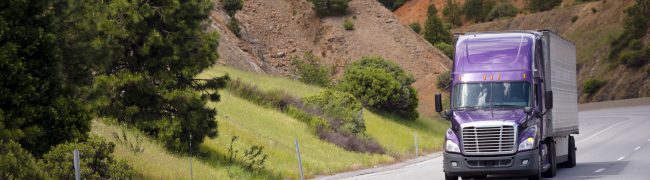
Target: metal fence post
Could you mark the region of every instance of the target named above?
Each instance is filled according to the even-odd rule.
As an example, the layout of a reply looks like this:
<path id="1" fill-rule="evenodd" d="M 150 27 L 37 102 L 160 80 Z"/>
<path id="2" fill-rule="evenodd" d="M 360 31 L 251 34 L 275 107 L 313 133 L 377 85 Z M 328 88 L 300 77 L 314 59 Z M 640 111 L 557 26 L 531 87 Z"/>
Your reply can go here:
<path id="1" fill-rule="evenodd" d="M 191 144 L 192 140 L 192 136 L 190 133 L 189 138 L 190 138 L 189 145 L 190 149 L 189 150 L 190 155 L 189 159 L 190 171 L 190 180 L 194 179 L 193 178 L 192 163 L 192 146 Z"/>
<path id="2" fill-rule="evenodd" d="M 299 165 L 300 175 L 300 179 L 303 180 L 304 180 L 304 176 L 302 162 L 301 158 L 299 145 L 296 137 L 295 141 L 296 151 Z"/>
<path id="3" fill-rule="evenodd" d="M 73 151 L 73 164 L 75 171 L 75 180 L 79 180 L 81 179 L 80 172 L 80 160 L 78 148 Z"/>
<path id="4" fill-rule="evenodd" d="M 419 150 L 417 138 L 417 132 L 414 132 L 414 140 L 415 152 L 415 156 L 418 157 L 419 155 Z"/>

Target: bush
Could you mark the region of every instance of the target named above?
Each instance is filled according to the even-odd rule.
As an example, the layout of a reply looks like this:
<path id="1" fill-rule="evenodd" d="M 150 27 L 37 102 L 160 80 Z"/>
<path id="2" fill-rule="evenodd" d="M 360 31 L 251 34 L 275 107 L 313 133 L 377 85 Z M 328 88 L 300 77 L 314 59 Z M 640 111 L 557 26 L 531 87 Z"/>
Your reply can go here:
<path id="1" fill-rule="evenodd" d="M 443 9 L 443 14 L 446 19 L 447 22 L 452 24 L 456 26 L 462 26 L 461 16 L 462 10 L 459 4 L 454 1 L 456 0 L 448 0 L 445 2 L 445 6 Z"/>
<path id="2" fill-rule="evenodd" d="M 447 72 L 442 73 L 437 76 L 436 87 L 441 90 L 445 90 L 451 87 L 452 80 L 451 77 L 450 71 L 445 71 Z"/>
<path id="3" fill-rule="evenodd" d="M 403 5 L 406 1 L 407 0 L 378 0 L 380 3 L 388 9 L 392 11 L 396 10 L 398 8 Z"/>
<path id="4" fill-rule="evenodd" d="M 639 50 L 643 49 L 644 45 L 642 41 L 638 39 L 635 39 L 633 40 L 628 43 L 628 47 L 632 49 L 633 50 Z"/>
<path id="5" fill-rule="evenodd" d="M 80 157 L 81 177 L 89 179 L 131 179 L 134 172 L 125 162 L 114 160 L 112 155 L 115 145 L 110 142 L 108 143 L 99 138 L 95 137 L 96 138 L 90 138 L 87 142 L 67 143 L 57 145 L 50 151 L 43 156 L 43 161 L 41 166 L 51 175 L 60 179 L 74 179 L 75 175 L 73 165 L 73 150 L 78 149 L 80 153 Z"/>
<path id="6" fill-rule="evenodd" d="M 236 12 L 237 11 L 242 9 L 243 7 L 243 0 L 222 0 L 223 6 L 227 13 L 232 17 Z"/>
<path id="7" fill-rule="evenodd" d="M 453 61 L 454 60 L 454 56 L 455 52 L 454 53 L 454 48 L 453 46 L 443 42 L 439 42 L 439 43 L 434 44 L 435 47 L 441 51 L 448 57 Z"/>
<path id="8" fill-rule="evenodd" d="M 562 3 L 562 0 L 526 0 L 525 3 L 526 7 L 532 12 L 546 11 L 554 8 Z"/>
<path id="9" fill-rule="evenodd" d="M 490 21 L 495 20 L 500 18 L 509 17 L 514 17 L 518 13 L 518 9 L 512 5 L 507 3 L 500 3 L 498 4 L 492 8 L 487 17 L 487 21 Z"/>
<path id="10" fill-rule="evenodd" d="M 592 95 L 592 94 L 596 92 L 608 82 L 604 80 L 592 79 L 590 79 L 584 82 L 584 83 L 582 92 L 586 94 Z"/>
<path id="11" fill-rule="evenodd" d="M 576 20 L 577 22 L 577 19 L 580 17 L 576 16 L 572 16 L 571 21 L 573 24 Z"/>
<path id="12" fill-rule="evenodd" d="M 354 30 L 354 23 L 349 19 L 345 19 L 343 25 L 343 26 L 345 29 L 346 30 Z"/>
<path id="13" fill-rule="evenodd" d="M 348 66 L 339 85 L 339 89 L 352 94 L 361 101 L 363 105 L 372 109 L 398 115 L 409 120 L 415 120 L 418 116 L 416 109 L 418 103 L 417 94 L 414 88 L 410 86 L 415 80 L 412 75 L 406 73 L 396 64 L 381 57 L 363 57 L 362 59 L 355 62 Z"/>
<path id="14" fill-rule="evenodd" d="M 227 25 L 228 29 L 229 29 L 237 36 L 235 37 L 240 37 L 241 35 L 240 33 L 241 29 L 239 25 L 239 21 L 234 17 L 233 18 L 232 16 Z"/>
<path id="15" fill-rule="evenodd" d="M 43 179 L 50 179 L 46 173 L 39 166 L 36 159 L 19 144 L 13 141 L 0 140 L 0 179 L 32 179 L 36 180 Z"/>
<path id="16" fill-rule="evenodd" d="M 597 9 L 592 7 L 591 9 L 593 14 L 594 12 L 594 14 L 598 12 L 598 10 Z"/>
<path id="17" fill-rule="evenodd" d="M 361 134 L 365 133 L 365 123 L 362 114 L 362 105 L 355 97 L 348 93 L 331 90 L 326 90 L 319 94 L 304 98 L 305 103 L 319 108 L 325 113 L 325 115 L 334 120 L 339 122 L 332 123 L 332 128 L 339 132 L 357 134 Z"/>
<path id="18" fill-rule="evenodd" d="M 627 51 L 624 52 L 619 55 L 619 63 L 625 65 L 630 68 L 639 68 L 645 65 L 650 57 L 650 48 L 645 48 L 641 50 Z"/>
<path id="19" fill-rule="evenodd" d="M 489 13 L 493 8 L 495 3 L 494 1 L 478 0 L 467 0 L 463 6 L 463 12 L 468 20 L 474 20 L 477 22 L 481 22 L 485 21 Z"/>
<path id="20" fill-rule="evenodd" d="M 409 27 L 415 32 L 419 34 L 421 31 L 421 26 L 418 22 L 414 22 L 414 23 L 409 24 Z"/>
<path id="21" fill-rule="evenodd" d="M 347 10 L 348 6 L 348 2 L 351 0 L 308 0 L 315 6 L 313 7 L 317 14 L 322 15 L 320 16 L 336 15 L 345 14 Z"/>
<path id="22" fill-rule="evenodd" d="M 299 80 L 305 83 L 319 86 L 324 87 L 328 87 L 330 84 L 330 73 L 329 68 L 321 64 L 321 60 L 317 57 L 311 52 L 306 52 L 301 59 L 294 57 L 292 61 L 293 65 L 296 67 L 296 71 L 299 77 Z"/>

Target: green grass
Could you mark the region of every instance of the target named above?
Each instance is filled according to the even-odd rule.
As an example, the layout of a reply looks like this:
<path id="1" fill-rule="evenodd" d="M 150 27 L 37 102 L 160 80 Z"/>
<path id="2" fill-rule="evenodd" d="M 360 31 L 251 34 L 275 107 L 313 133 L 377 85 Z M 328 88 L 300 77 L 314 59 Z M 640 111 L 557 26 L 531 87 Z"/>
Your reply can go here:
<path id="1" fill-rule="evenodd" d="M 257 85 L 261 89 L 266 91 L 271 90 L 283 90 L 295 96 L 303 97 L 313 95 L 318 93 L 324 90 L 323 88 L 317 86 L 309 85 L 303 83 L 299 81 L 285 78 L 266 75 L 243 71 L 217 65 L 210 68 L 206 70 L 197 76 L 197 78 L 208 78 L 220 76 L 227 74 L 233 79 L 239 79 L 245 82 Z"/>
<path id="2" fill-rule="evenodd" d="M 227 91 L 220 91 L 221 101 L 211 102 L 207 105 L 218 110 L 218 137 L 205 140 L 201 147 L 201 152 L 206 154 L 194 162 L 194 174 L 196 179 L 275 179 L 280 178 L 298 179 L 299 175 L 294 140 L 298 140 L 300 144 L 304 170 L 307 177 L 334 174 L 340 172 L 371 167 L 376 165 L 391 163 L 414 156 L 414 133 L 417 132 L 420 154 L 441 150 L 444 132 L 448 126 L 448 122 L 437 119 L 420 118 L 415 121 L 404 121 L 394 116 L 378 114 L 364 109 L 364 116 L 368 136 L 375 139 L 386 150 L 386 154 L 370 154 L 347 151 L 333 144 L 320 140 L 314 131 L 304 123 L 274 109 L 262 107 L 235 96 Z M 162 146 L 146 138 L 144 142 L 145 151 L 141 153 L 134 153 L 125 145 L 117 143 L 115 158 L 126 160 L 139 173 L 137 178 L 154 179 L 176 179 L 189 177 L 188 158 L 168 153 Z M 201 73 L 197 78 L 207 78 L 229 74 L 231 78 L 254 84 L 264 90 L 283 90 L 293 95 L 303 97 L 319 93 L 323 88 L 309 85 L 293 80 L 237 70 L 221 66 L 215 66 Z M 254 145 L 264 145 L 264 151 L 269 157 L 262 172 L 258 173 L 249 173 L 239 166 L 224 164 L 232 136 L 239 136 L 233 147 L 241 152 Z M 96 121 L 93 125 L 93 133 L 115 142 L 112 132 L 121 132 L 122 127 L 109 125 Z M 129 137 L 134 135 L 138 131 L 128 130 Z"/>
<path id="3" fill-rule="evenodd" d="M 136 172 L 134 179 L 190 179 L 189 162 L 189 157 L 172 154 L 165 150 L 161 145 L 150 139 L 142 135 L 139 131 L 133 130 L 123 127 L 112 125 L 99 120 L 93 120 L 91 134 L 102 137 L 108 141 L 113 142 L 116 146 L 113 154 L 116 159 L 125 160 Z M 195 179 L 267 179 L 270 177 L 259 174 L 252 174 L 237 166 L 231 166 L 223 164 L 220 162 L 213 162 L 197 159 L 193 160 L 193 175 Z M 119 137 L 122 137 L 124 131 L 127 135 L 127 139 L 135 145 L 135 140 L 136 134 L 143 138 L 141 145 L 145 150 L 139 154 L 135 152 L 121 140 L 116 139 L 113 134 L 117 133 Z"/>
<path id="4" fill-rule="evenodd" d="M 295 178 L 299 177 L 296 158 L 294 141 L 296 137 L 300 143 L 304 169 L 307 176 L 312 176 L 318 174 L 330 174 L 336 172 L 370 166 L 376 164 L 391 162 L 395 158 L 385 155 L 358 153 L 347 151 L 332 144 L 321 140 L 316 136 L 312 129 L 305 124 L 273 109 L 261 107 L 242 99 L 238 98 L 227 92 L 221 92 L 222 101 L 208 105 L 219 110 L 218 118 L 219 122 L 219 137 L 207 141 L 203 144 L 211 151 L 221 154 L 226 154 L 232 136 L 238 136 L 239 140 L 235 143 L 235 149 L 243 150 L 252 145 L 261 145 L 265 147 L 265 152 L 270 156 L 265 167 L 270 171 L 281 176 Z"/>

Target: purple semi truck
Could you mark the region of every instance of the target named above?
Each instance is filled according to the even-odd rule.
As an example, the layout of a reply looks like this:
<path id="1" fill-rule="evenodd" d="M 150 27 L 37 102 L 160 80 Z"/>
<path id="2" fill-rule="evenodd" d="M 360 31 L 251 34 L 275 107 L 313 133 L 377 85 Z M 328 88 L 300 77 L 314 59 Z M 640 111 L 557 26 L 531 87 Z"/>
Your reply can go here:
<path id="1" fill-rule="evenodd" d="M 578 124 L 576 74 L 576 54 L 575 45 L 552 32 L 547 30 L 534 31 L 491 32 L 458 34 L 456 38 L 454 67 L 451 74 L 450 109 L 443 111 L 441 94 L 435 94 L 436 111 L 444 118 L 451 122 L 451 127 L 447 130 L 444 147 L 444 171 L 446 179 L 450 179 L 484 177 L 488 175 L 511 175 L 526 176 L 530 179 L 555 176 L 558 166 L 574 167 L 576 163 L 576 154 L 575 139 L 570 135 L 579 133 Z"/>

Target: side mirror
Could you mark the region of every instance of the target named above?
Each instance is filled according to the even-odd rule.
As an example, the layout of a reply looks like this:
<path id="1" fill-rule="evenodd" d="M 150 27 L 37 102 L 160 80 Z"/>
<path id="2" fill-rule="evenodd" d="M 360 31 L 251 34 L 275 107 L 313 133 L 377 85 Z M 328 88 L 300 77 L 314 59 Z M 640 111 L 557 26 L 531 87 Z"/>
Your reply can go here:
<path id="1" fill-rule="evenodd" d="M 524 113 L 529 114 L 533 113 L 532 112 L 532 108 L 530 107 L 524 107 L 523 109 Z"/>
<path id="2" fill-rule="evenodd" d="M 448 109 L 442 112 L 442 117 L 446 119 L 447 120 L 451 120 L 451 117 L 453 114 L 451 110 L 452 109 Z"/>
<path id="3" fill-rule="evenodd" d="M 545 91 L 545 108 L 548 109 L 546 110 L 553 109 L 553 92 L 551 91 Z"/>
<path id="4" fill-rule="evenodd" d="M 435 96 L 435 111 L 438 113 L 442 112 L 442 98 L 440 93 L 436 93 Z"/>

